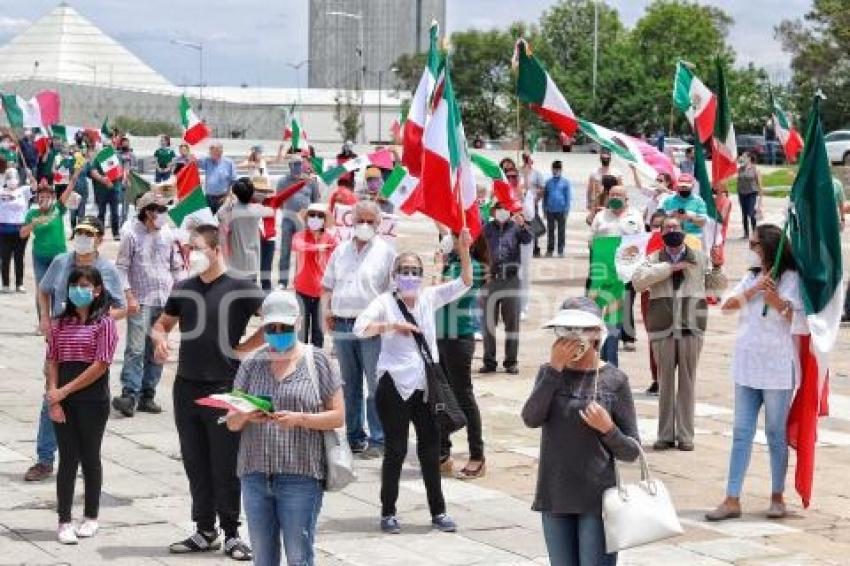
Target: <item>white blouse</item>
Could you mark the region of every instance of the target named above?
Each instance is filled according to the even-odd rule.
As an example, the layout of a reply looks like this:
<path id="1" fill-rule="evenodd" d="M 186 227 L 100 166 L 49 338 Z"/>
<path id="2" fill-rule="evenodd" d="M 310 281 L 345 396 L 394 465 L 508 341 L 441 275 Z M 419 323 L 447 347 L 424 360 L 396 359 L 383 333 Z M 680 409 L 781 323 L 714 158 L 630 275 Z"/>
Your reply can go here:
<path id="1" fill-rule="evenodd" d="M 792 321 L 788 321 L 773 308 L 769 308 L 766 316 L 762 316 L 764 301 L 761 291 L 740 308 L 739 321 L 731 368 L 732 378 L 736 384 L 756 389 L 791 389 L 795 387 L 794 378 L 798 355 L 797 349 L 793 338 L 793 334 L 808 334 L 808 330 L 799 289 L 799 279 L 796 271 L 786 271 L 781 277 L 777 286 L 778 294 L 790 301 L 793 312 Z M 740 295 L 755 285 L 760 276 L 750 271 L 735 287 L 729 296 Z"/>

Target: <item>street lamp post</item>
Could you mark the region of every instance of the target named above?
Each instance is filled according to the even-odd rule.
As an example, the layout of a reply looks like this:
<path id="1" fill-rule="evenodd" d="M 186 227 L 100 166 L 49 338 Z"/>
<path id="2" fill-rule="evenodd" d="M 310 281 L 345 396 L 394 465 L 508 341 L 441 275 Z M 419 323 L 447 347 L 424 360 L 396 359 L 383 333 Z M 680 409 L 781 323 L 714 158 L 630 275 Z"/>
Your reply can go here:
<path id="1" fill-rule="evenodd" d="M 599 7 L 598 0 L 594 0 L 593 44 L 593 58 L 592 81 L 592 100 L 594 111 L 596 107 L 597 73 L 598 57 L 598 45 Z"/>
<path id="2" fill-rule="evenodd" d="M 361 80 L 361 102 L 360 106 L 361 132 L 361 142 L 366 143 L 365 122 L 365 89 L 366 75 L 365 50 L 363 12 L 359 11 L 355 13 L 336 11 L 328 11 L 324 15 L 343 17 L 357 20 L 359 29 L 359 48 Z"/>
<path id="3" fill-rule="evenodd" d="M 182 40 L 172 39 L 171 44 L 178 45 L 198 51 L 199 57 L 199 92 L 198 109 L 200 112 L 203 108 L 203 90 L 204 78 L 203 55 L 203 42 L 191 42 Z"/>
<path id="4" fill-rule="evenodd" d="M 309 63 L 310 59 L 306 59 L 296 64 L 290 63 L 286 63 L 287 66 L 291 68 L 296 71 L 297 93 L 297 102 L 299 114 L 300 119 L 301 119 L 303 123 L 303 115 L 301 112 L 301 101 L 300 78 L 300 70 L 303 65 Z"/>

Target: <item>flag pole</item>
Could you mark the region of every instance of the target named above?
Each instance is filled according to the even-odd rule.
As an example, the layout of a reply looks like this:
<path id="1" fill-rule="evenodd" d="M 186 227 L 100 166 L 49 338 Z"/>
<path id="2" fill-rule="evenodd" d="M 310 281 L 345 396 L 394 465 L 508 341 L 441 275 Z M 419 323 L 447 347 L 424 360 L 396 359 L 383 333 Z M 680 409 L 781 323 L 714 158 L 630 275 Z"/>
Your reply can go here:
<path id="1" fill-rule="evenodd" d="M 787 219 L 782 230 L 782 232 L 780 240 L 770 273 L 770 277 L 773 281 L 777 280 L 780 263 L 786 245 L 788 226 L 789 222 Z M 763 307 L 762 316 L 766 316 L 769 308 L 769 306 L 766 302 Z"/>

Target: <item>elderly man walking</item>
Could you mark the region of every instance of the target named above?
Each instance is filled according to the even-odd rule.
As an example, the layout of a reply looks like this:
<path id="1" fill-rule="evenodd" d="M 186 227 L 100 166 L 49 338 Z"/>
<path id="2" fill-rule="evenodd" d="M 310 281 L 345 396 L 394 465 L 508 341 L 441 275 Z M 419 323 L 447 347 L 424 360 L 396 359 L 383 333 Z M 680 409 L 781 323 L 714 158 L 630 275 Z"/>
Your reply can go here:
<path id="1" fill-rule="evenodd" d="M 705 277 L 708 267 L 707 257 L 700 251 L 685 245 L 685 234 L 678 218 L 670 217 L 665 220 L 662 231 L 664 248 L 650 255 L 635 272 L 632 282 L 638 294 L 648 289 L 650 294 L 646 325 L 658 370 L 659 392 L 659 419 L 657 440 L 653 447 L 657 450 L 665 450 L 675 447 L 683 451 L 693 451 L 696 371 L 707 325 L 707 304 L 705 298 Z"/>
<path id="2" fill-rule="evenodd" d="M 209 156 L 195 160 L 201 173 L 205 174 L 204 190 L 211 212 L 215 215 L 221 206 L 233 182 L 238 178 L 235 164 L 231 159 L 223 156 L 223 145 L 216 141 L 209 146 Z"/>
<path id="3" fill-rule="evenodd" d="M 396 252 L 382 237 L 376 237 L 376 231 L 381 221 L 381 212 L 374 201 L 360 201 L 355 205 L 353 238 L 339 245 L 331 255 L 322 280 L 322 310 L 324 314 L 326 331 L 333 332 L 335 348 L 344 385 L 345 411 L 348 440 L 354 453 L 362 453 L 364 458 L 377 458 L 383 454 L 384 437 L 375 402 L 377 383 L 377 364 L 381 345 L 380 336 L 357 338 L 352 333 L 356 317 L 377 297 L 389 289 Z M 366 414 L 369 430 L 368 442 L 364 429 L 363 406 L 363 377 L 365 373 L 368 389 Z"/>

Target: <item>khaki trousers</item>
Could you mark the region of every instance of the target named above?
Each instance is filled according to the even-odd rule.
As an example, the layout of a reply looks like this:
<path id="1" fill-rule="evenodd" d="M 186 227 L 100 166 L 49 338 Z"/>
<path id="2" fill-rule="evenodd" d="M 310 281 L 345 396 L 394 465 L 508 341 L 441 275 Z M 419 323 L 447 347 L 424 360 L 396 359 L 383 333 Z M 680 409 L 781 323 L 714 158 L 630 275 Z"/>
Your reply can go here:
<path id="1" fill-rule="evenodd" d="M 694 435 L 694 420 L 696 371 L 703 342 L 702 335 L 681 335 L 651 341 L 651 347 L 657 366 L 659 389 L 659 420 L 657 437 L 659 441 L 692 444 Z"/>

